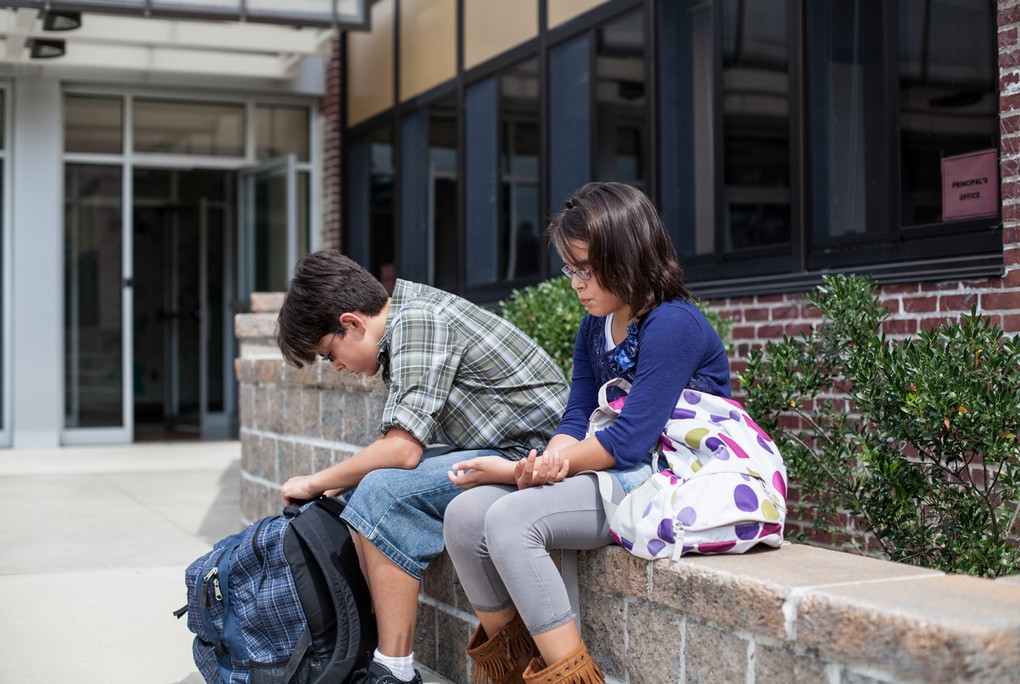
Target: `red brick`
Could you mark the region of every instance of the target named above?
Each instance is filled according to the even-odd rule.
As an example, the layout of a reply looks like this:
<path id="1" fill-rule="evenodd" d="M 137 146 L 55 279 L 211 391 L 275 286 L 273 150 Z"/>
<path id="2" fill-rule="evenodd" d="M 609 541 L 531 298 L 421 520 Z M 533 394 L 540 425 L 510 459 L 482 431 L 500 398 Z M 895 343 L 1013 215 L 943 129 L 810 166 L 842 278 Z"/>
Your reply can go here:
<path id="1" fill-rule="evenodd" d="M 949 321 L 959 321 L 959 315 L 953 315 L 949 311 L 945 316 L 922 318 L 919 322 L 919 329 L 926 330 L 936 330 L 943 327 Z"/>
<path id="2" fill-rule="evenodd" d="M 1020 333 L 1020 314 L 1015 315 L 1008 315 L 1002 316 L 1002 321 L 1001 326 L 1004 331 L 1011 334 Z"/>
<path id="3" fill-rule="evenodd" d="M 1020 95 L 1013 93 L 1014 94 L 1000 95 L 1000 112 L 1006 114 L 1020 110 Z M 1008 123 L 1004 121 L 1001 123 L 1005 124 Z"/>
<path id="4" fill-rule="evenodd" d="M 814 326 L 812 324 L 804 322 L 798 323 L 790 323 L 784 326 L 783 330 L 786 335 L 793 337 L 799 337 L 803 334 L 808 335 L 812 332 Z"/>
<path id="5" fill-rule="evenodd" d="M 1018 32 L 1017 27 L 1014 26 L 1009 28 L 999 31 L 998 36 L 998 46 L 1001 53 L 1010 47 L 1016 46 L 1018 42 Z"/>
<path id="6" fill-rule="evenodd" d="M 903 283 L 901 284 L 895 284 L 885 285 L 880 288 L 879 293 L 881 295 L 904 294 L 913 294 L 919 291 L 919 283 Z"/>
<path id="7" fill-rule="evenodd" d="M 1006 266 L 1014 266 L 1020 264 L 1020 247 L 1012 247 L 1008 249 L 1004 249 L 1004 262 Z"/>
<path id="8" fill-rule="evenodd" d="M 945 312 L 969 312 L 973 306 L 977 304 L 978 298 L 977 292 L 961 295 L 944 295 L 939 298 L 939 305 L 938 310 Z"/>
<path id="9" fill-rule="evenodd" d="M 1014 290 L 992 293 L 982 293 L 980 300 L 980 306 L 982 310 L 993 311 L 1020 311 L 1020 290 Z"/>
<path id="10" fill-rule="evenodd" d="M 930 312 L 938 310 L 938 298 L 931 296 L 927 297 L 907 298 L 902 299 L 904 313 L 914 313 Z"/>
<path id="11" fill-rule="evenodd" d="M 734 340 L 738 340 L 757 339 L 756 330 L 753 326 L 741 326 L 735 325 L 731 331 L 731 335 Z"/>
<path id="12" fill-rule="evenodd" d="M 754 303 L 757 305 L 774 303 L 783 302 L 785 299 L 785 295 L 778 294 L 776 295 L 762 295 L 754 297 Z"/>
<path id="13" fill-rule="evenodd" d="M 1020 155 L 1020 133 L 1014 131 L 1000 135 L 1000 143 L 1001 147 L 1000 154 L 1004 157 L 1010 157 Z"/>
<path id="14" fill-rule="evenodd" d="M 1003 6 L 1000 3 L 997 19 L 998 26 L 1003 27 L 1020 22 L 1020 6 L 1015 5 Z"/>
<path id="15" fill-rule="evenodd" d="M 800 316 L 806 318 L 821 319 L 821 311 L 817 307 L 810 303 L 805 303 L 801 305 L 801 311 Z"/>
<path id="16" fill-rule="evenodd" d="M 1015 244 L 1020 243 L 1020 229 L 1015 225 L 1003 227 L 1003 241 L 1004 245 Z"/>
<path id="17" fill-rule="evenodd" d="M 787 304 L 787 305 L 770 309 L 771 320 L 776 321 L 783 321 L 800 317 L 799 316 L 799 311 L 800 307 L 796 304 Z"/>
<path id="18" fill-rule="evenodd" d="M 883 324 L 882 328 L 886 333 L 891 335 L 904 334 L 915 334 L 918 329 L 918 322 L 914 319 L 896 319 L 888 321 Z"/>
<path id="19" fill-rule="evenodd" d="M 757 332 L 757 336 L 762 339 L 779 339 L 783 332 L 783 327 L 779 325 L 763 325 L 758 328 Z"/>
<path id="20" fill-rule="evenodd" d="M 763 307 L 747 308 L 744 313 L 744 317 L 746 321 L 767 321 L 769 318 L 769 312 L 767 308 Z"/>
<path id="21" fill-rule="evenodd" d="M 884 308 L 892 314 L 898 314 L 901 310 L 900 300 L 897 298 L 880 298 L 879 302 L 879 306 Z"/>

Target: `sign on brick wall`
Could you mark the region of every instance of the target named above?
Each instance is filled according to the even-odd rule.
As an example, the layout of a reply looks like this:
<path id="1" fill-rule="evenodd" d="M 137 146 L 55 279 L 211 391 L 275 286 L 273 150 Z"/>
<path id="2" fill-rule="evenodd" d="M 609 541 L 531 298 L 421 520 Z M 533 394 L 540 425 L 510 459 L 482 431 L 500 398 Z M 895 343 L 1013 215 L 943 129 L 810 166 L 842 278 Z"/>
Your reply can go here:
<path id="1" fill-rule="evenodd" d="M 966 154 L 942 158 L 942 200 L 944 221 L 995 215 L 999 212 L 999 188 L 997 168 L 997 152 L 994 148 Z"/>

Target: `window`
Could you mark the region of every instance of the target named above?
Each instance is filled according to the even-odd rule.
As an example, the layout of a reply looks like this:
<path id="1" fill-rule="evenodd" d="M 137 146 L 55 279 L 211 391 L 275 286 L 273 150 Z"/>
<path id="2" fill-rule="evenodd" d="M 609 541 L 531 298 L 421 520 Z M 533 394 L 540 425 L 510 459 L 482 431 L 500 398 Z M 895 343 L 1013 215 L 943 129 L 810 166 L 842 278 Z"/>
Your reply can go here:
<path id="1" fill-rule="evenodd" d="M 746 293 L 748 276 L 778 283 L 830 269 L 852 268 L 881 275 L 884 270 L 907 276 L 913 267 L 926 273 L 981 273 L 1002 258 L 998 203 L 981 215 L 954 210 L 944 214 L 943 169 L 962 156 L 987 154 L 989 189 L 997 191 L 998 97 L 994 6 L 982 0 L 828 0 L 803 4 L 782 0 L 730 0 L 700 6 L 686 14 L 662 8 L 661 39 L 690 43 L 689 55 L 671 44 L 661 54 L 662 100 L 659 104 L 662 126 L 687 126 L 681 134 L 663 132 L 661 168 L 663 215 L 682 226 L 674 230 L 691 282 L 708 283 L 698 291 Z M 695 207 L 688 209 L 670 193 L 695 197 Z M 687 87 L 673 83 L 670 72 L 686 74 Z M 669 111 L 690 101 L 690 114 Z M 682 161 L 689 149 L 693 162 Z"/>
<path id="2" fill-rule="evenodd" d="M 647 191 L 648 172 L 647 167 L 648 129 L 646 119 L 645 39 L 644 10 L 636 10 L 597 29 L 595 33 L 596 53 L 596 101 L 597 140 L 595 177 L 599 180 L 626 182 Z"/>
<path id="3" fill-rule="evenodd" d="M 244 156 L 245 131 L 244 126 L 244 107 L 238 104 L 194 103 L 144 99 L 138 98 L 134 104 L 134 151 L 142 153 L 180 154 L 239 157 Z"/>

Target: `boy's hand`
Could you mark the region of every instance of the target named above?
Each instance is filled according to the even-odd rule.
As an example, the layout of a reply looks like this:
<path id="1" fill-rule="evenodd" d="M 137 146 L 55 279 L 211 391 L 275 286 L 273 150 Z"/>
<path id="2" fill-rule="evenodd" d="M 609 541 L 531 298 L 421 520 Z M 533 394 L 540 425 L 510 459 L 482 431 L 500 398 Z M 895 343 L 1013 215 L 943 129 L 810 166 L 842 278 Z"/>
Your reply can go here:
<path id="1" fill-rule="evenodd" d="M 566 478 L 569 472 L 569 459 L 561 459 L 560 455 L 558 450 L 545 450 L 542 455 L 538 457 L 536 450 L 531 450 L 527 459 L 519 460 L 515 465 L 514 474 L 517 485 L 519 489 L 561 481 Z"/>
<path id="2" fill-rule="evenodd" d="M 498 456 L 482 456 L 453 464 L 448 474 L 450 481 L 457 486 L 463 489 L 467 489 L 484 484 L 514 484 L 514 463 Z"/>
<path id="3" fill-rule="evenodd" d="M 281 498 L 284 505 L 296 505 L 319 497 L 322 491 L 312 488 L 311 484 L 312 476 L 297 476 L 291 478 L 281 486 Z"/>

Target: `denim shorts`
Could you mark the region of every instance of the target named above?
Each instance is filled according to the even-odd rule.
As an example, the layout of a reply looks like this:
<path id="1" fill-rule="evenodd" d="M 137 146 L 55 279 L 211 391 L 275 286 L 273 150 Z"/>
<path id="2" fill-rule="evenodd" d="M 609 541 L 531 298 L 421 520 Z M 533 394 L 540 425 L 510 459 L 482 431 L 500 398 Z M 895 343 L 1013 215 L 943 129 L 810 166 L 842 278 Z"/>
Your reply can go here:
<path id="1" fill-rule="evenodd" d="M 625 493 L 628 493 L 648 479 L 653 473 L 653 458 L 654 454 L 650 452 L 639 463 L 626 469 L 613 468 L 605 471 L 617 478 L 623 488 Z M 663 460 L 661 467 L 665 467 Z"/>
<path id="2" fill-rule="evenodd" d="M 447 506 L 463 490 L 450 482 L 447 474 L 453 464 L 479 456 L 508 456 L 503 452 L 493 449 L 462 450 L 432 455 L 427 449 L 418 465 L 413 469 L 386 468 L 369 472 L 354 490 L 346 494 L 347 504 L 341 518 L 399 567 L 416 579 L 420 580 L 430 561 L 444 550 L 443 520 Z"/>

